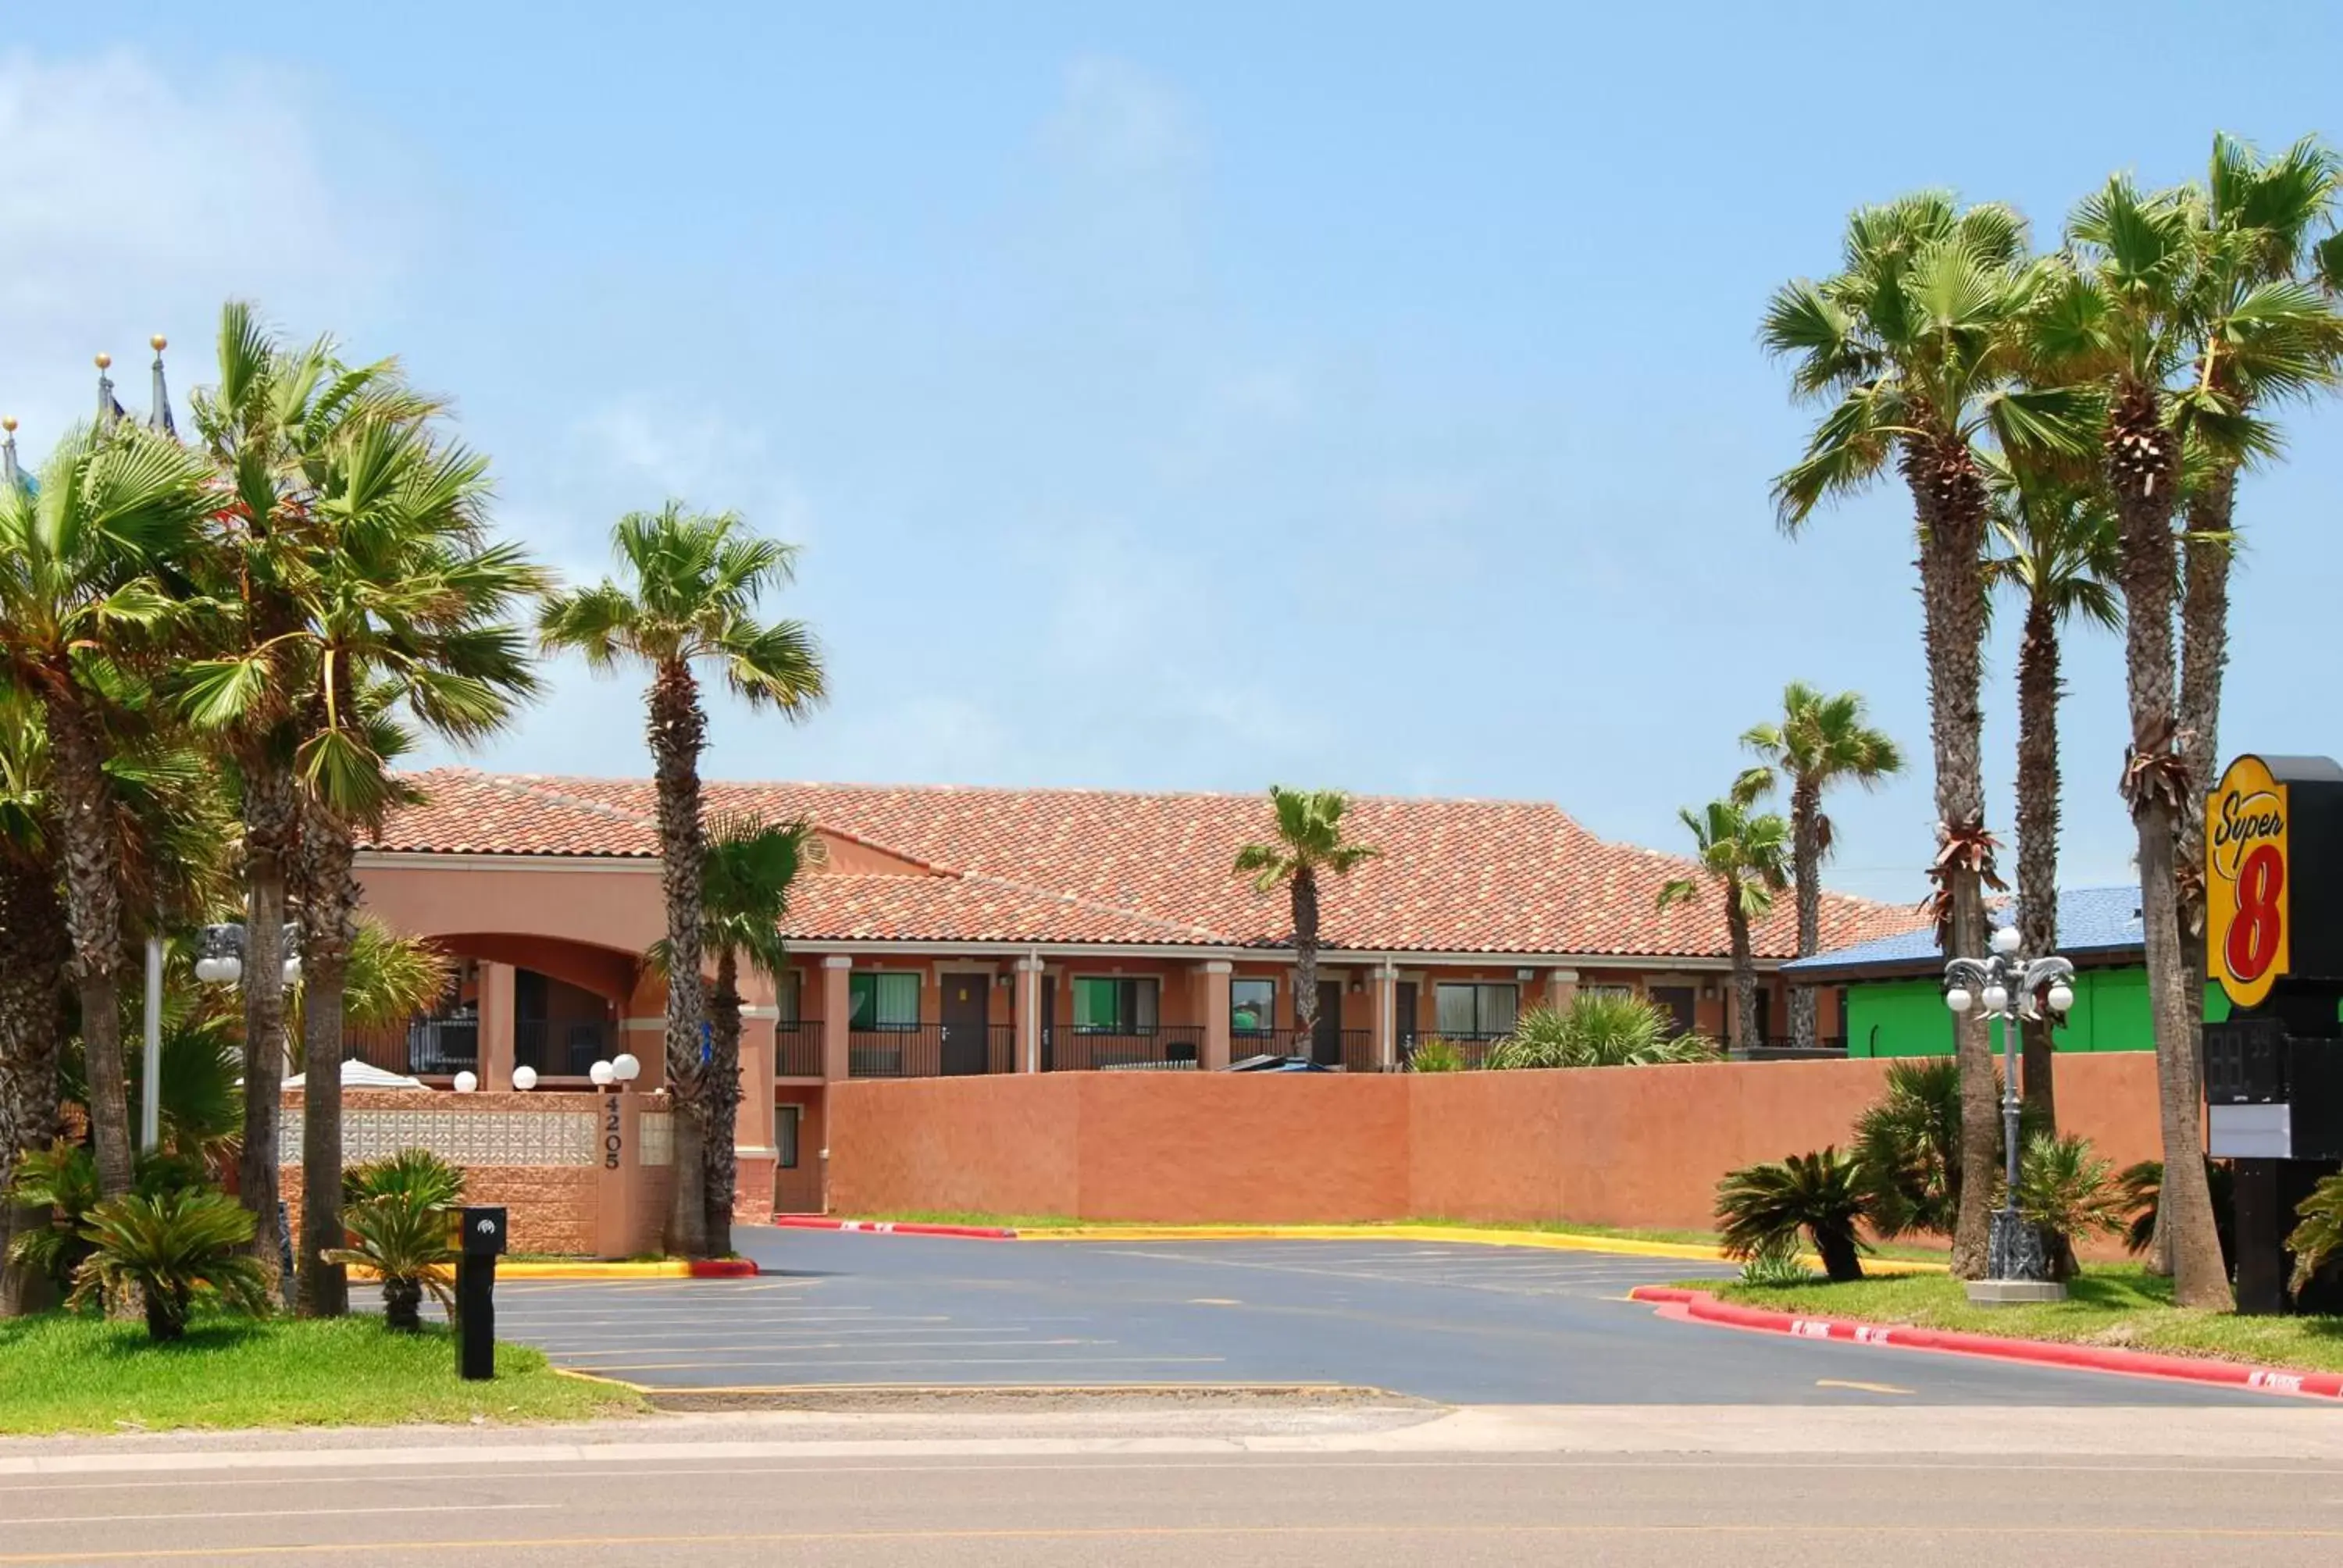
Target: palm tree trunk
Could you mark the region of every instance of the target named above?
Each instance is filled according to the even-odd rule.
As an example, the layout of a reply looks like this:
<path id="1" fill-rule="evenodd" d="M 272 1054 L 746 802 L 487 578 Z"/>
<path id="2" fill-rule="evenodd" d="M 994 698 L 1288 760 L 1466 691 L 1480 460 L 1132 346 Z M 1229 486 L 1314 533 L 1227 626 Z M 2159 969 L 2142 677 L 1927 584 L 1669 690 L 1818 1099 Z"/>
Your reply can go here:
<path id="1" fill-rule="evenodd" d="M 279 1138 L 282 1086 L 287 1051 L 283 939 L 289 869 L 299 851 L 300 815 L 298 797 L 292 771 L 255 746 L 244 757 L 244 809 L 248 895 L 242 986 L 245 1007 L 245 1130 L 238 1168 L 240 1201 L 255 1217 L 254 1253 L 273 1280 L 280 1270 L 284 1238 L 280 1221 Z"/>
<path id="2" fill-rule="evenodd" d="M 5 1189 L 20 1151 L 46 1146 L 59 1132 L 58 1043 L 66 1032 L 64 973 L 69 952 L 53 867 L 38 859 L 0 857 L 0 1191 Z M 51 1305 L 45 1278 L 0 1262 L 0 1317 L 23 1315 Z M 48 1213 L 39 1206 L 0 1204 L 0 1261 L 17 1232 L 50 1222 Z"/>
<path id="3" fill-rule="evenodd" d="M 1741 887 L 1737 879 L 1727 879 L 1724 890 L 1732 968 L 1731 979 L 1735 996 L 1735 1017 L 1739 1046 L 1746 1051 L 1763 1045 L 1763 1027 L 1759 1013 L 1752 941 L 1748 919 L 1741 904 Z"/>
<path id="4" fill-rule="evenodd" d="M 2208 477 L 2189 503 L 2180 613 L 2179 743 L 2186 768 L 2186 795 L 2178 819 L 2176 865 L 2178 924 L 2187 992 L 2191 1000 L 2183 1049 L 2192 1061 L 2202 1061 L 2203 1000 L 2207 992 L 2206 901 L 2204 802 L 2219 772 L 2219 719 L 2227 653 L 2228 582 L 2235 546 L 2227 537 L 2233 526 L 2237 470 L 2227 467 Z M 2154 1257 L 2168 1274 L 2168 1236 L 2159 1224 Z"/>
<path id="5" fill-rule="evenodd" d="M 123 940 L 116 847 L 112 837 L 111 791 L 104 772 L 104 749 L 96 721 L 72 697 L 53 695 L 47 699 L 46 712 L 65 873 L 66 913 L 73 950 L 67 970 L 78 996 L 94 1155 L 101 1193 L 109 1197 L 129 1191 L 134 1174 L 121 1032 L 118 982 Z"/>
<path id="6" fill-rule="evenodd" d="M 701 1029 L 707 1012 L 699 960 L 702 949 L 702 869 L 704 844 L 698 759 L 705 743 L 705 719 L 689 665 L 678 660 L 658 667 L 649 694 L 649 742 L 654 759 L 662 885 L 670 955 L 664 1040 L 668 1080 L 674 1091 L 675 1190 L 671 1198 L 666 1246 L 674 1253 L 697 1259 L 707 1252 L 705 1163 L 708 1073 L 701 1060 Z"/>
<path id="7" fill-rule="evenodd" d="M 1965 440 L 1907 445 L 1900 462 L 1915 504 L 1920 535 L 1925 643 L 1928 666 L 1932 744 L 1940 845 L 1970 846 L 1981 855 L 1985 825 L 1982 769 L 1981 658 L 1986 608 L 1981 561 L 1986 512 L 1984 479 Z M 1957 1278 L 1981 1278 L 1986 1265 L 1997 1122 L 1997 1079 L 1983 1020 L 1973 1013 L 1955 1016 L 1955 1031 L 1962 1090 L 1962 1191 L 1951 1251 L 1950 1270 Z M 1969 854 L 1961 853 L 1941 870 L 1950 914 L 1950 954 L 1982 955 L 1986 934 L 1981 869 Z"/>
<path id="8" fill-rule="evenodd" d="M 342 1221 L 343 1103 L 340 1068 L 343 1053 L 344 994 L 359 890 L 351 869 L 355 850 L 349 828 L 313 799 L 303 808 L 301 870 L 304 986 L 303 1021 L 305 1075 L 303 1148 L 303 1212 L 298 1256 L 298 1311 L 311 1317 L 341 1316 L 348 1311 L 347 1271 L 322 1253 L 346 1245 Z"/>
<path id="9" fill-rule="evenodd" d="M 2055 952 L 2056 943 L 2057 839 L 2061 809 L 2057 709 L 2061 696 L 2056 614 L 2048 603 L 2036 598 L 2027 609 L 2017 666 L 2018 724 L 2016 798 L 2018 925 L 2025 954 L 2039 956 Z M 2056 1131 L 2056 1111 L 2052 1030 L 2046 1019 L 2026 1020 L 2022 1027 L 2023 1093 L 2026 1108 L 2044 1131 Z"/>
<path id="10" fill-rule="evenodd" d="M 1808 957 L 1819 951 L 1820 788 L 1811 780 L 1801 778 L 1792 791 L 1792 815 L 1798 957 Z M 1793 1045 L 1809 1050 L 1817 1045 L 1816 1000 L 1813 986 L 1794 983 L 1789 994 L 1789 1016 Z"/>
<path id="11" fill-rule="evenodd" d="M 2200 1065 L 2192 1048 L 2203 1000 L 2187 996 L 2187 970 L 2180 950 L 2176 862 L 2177 819 L 2188 791 L 2174 777 L 2185 766 L 2175 753 L 2176 686 L 2171 620 L 2176 575 L 2171 522 L 2177 470 L 2177 439 L 2163 425 L 2159 398 L 2152 387 L 2131 387 L 2120 395 L 2108 426 L 2108 470 L 2122 528 L 2122 582 L 2127 611 L 2127 682 L 2133 734 L 2125 783 L 2137 833 L 2147 966 L 2157 1051 L 2165 1178 L 2162 1191 L 2177 1305 L 2227 1310 L 2235 1305 L 2219 1248 L 2202 1150 Z"/>
<path id="12" fill-rule="evenodd" d="M 728 947 L 718 953 L 715 984 L 707 996 L 710 1047 L 705 1098 L 709 1110 L 704 1155 L 706 1199 L 706 1245 L 712 1253 L 722 1255 L 732 1251 L 730 1230 L 738 1174 L 736 1141 L 738 1109 L 741 1100 L 739 1082 L 739 1050 L 742 1000 L 738 988 L 737 954 Z"/>
<path id="13" fill-rule="evenodd" d="M 1319 940 L 1319 899 L 1314 869 L 1306 864 L 1296 868 L 1291 884 L 1291 900 L 1296 958 L 1294 1009 L 1298 1049 L 1293 1054 L 1314 1057 L 1318 1000 L 1317 968 Z"/>

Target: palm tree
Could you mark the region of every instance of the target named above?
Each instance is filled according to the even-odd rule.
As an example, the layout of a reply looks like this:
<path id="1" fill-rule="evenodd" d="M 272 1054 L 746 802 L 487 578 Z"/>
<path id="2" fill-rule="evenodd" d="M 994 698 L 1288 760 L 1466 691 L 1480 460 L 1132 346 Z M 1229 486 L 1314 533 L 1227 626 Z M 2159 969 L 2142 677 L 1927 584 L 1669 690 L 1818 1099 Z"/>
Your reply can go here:
<path id="1" fill-rule="evenodd" d="M 1820 865 L 1834 848 L 1833 825 L 1822 809 L 1824 792 L 1844 779 L 1874 789 L 1904 768 L 1902 754 L 1891 737 L 1865 725 L 1865 699 L 1853 690 L 1830 697 L 1801 682 L 1792 682 L 1784 689 L 1782 719 L 1755 726 L 1744 733 L 1741 742 L 1780 775 L 1790 793 L 1797 927 L 1797 956 L 1805 957 L 1820 951 Z M 1790 991 L 1789 1009 L 1793 1044 L 1809 1050 L 1816 1045 L 1816 1009 L 1813 987 L 1796 984 Z"/>
<path id="2" fill-rule="evenodd" d="M 2057 845 L 2060 814 L 2058 706 L 2063 695 L 2060 644 L 2065 626 L 2077 617 L 2110 630 L 2121 628 L 2121 606 L 2114 588 L 2117 552 L 2114 519 L 2103 490 L 2088 480 L 2064 479 L 2032 466 L 1997 474 L 1993 531 L 2000 548 L 1988 563 L 1991 582 L 2019 596 L 2026 608 L 2017 665 L 2017 924 L 2026 953 L 2049 953 L 2056 950 Z M 2056 1128 L 2053 1042 L 2047 1019 L 2026 1020 L 2023 1026 L 2023 1091 L 2027 1109 L 2044 1129 Z"/>
<path id="3" fill-rule="evenodd" d="M 1775 482 L 1780 524 L 1795 533 L 1825 500 L 1857 492 L 1895 467 L 1913 498 L 1930 692 L 1938 849 L 1929 874 L 1938 884 L 1940 931 L 1951 950 L 1982 952 L 1986 934 L 1983 884 L 1991 877 L 1994 842 L 1984 823 L 1980 692 L 1986 598 L 1981 567 L 1987 518 L 1986 476 L 1979 445 L 1989 437 L 2006 450 L 2083 450 L 2086 399 L 2064 388 L 2029 389 L 2017 382 L 2027 355 L 2026 327 L 2056 273 L 2028 256 L 2025 223 L 2012 208 L 1990 204 L 1961 208 L 1944 193 L 1924 193 L 1856 211 L 1849 220 L 1839 274 L 1785 285 L 1769 302 L 1760 337 L 1770 352 L 1794 360 L 1794 390 L 1803 397 L 1833 399 L 1797 463 Z M 1954 1272 L 1974 1278 L 1986 1267 L 1996 1088 L 1983 1021 L 1965 1017 L 1956 1027 L 1964 1084 L 1963 1211 L 1953 1250 Z"/>
<path id="4" fill-rule="evenodd" d="M 132 682 L 130 664 L 165 650 L 183 608 L 163 574 L 188 558 L 216 505 L 207 463 L 160 436 L 118 423 L 72 431 L 61 441 L 36 487 L 0 485 L 0 679 L 27 696 L 40 709 L 72 952 L 66 970 L 78 999 L 88 1063 L 93 1143 L 101 1191 L 112 1196 L 130 1190 L 132 1164 L 119 1009 L 125 922 L 116 786 L 107 770 L 116 749 L 117 698 Z"/>
<path id="5" fill-rule="evenodd" d="M 1267 894 L 1283 883 L 1289 890 L 1293 945 L 1296 957 L 1293 1006 L 1298 1040 L 1313 1041 L 1318 1012 L 1317 961 L 1320 941 L 1319 879 L 1321 872 L 1344 878 L 1359 865 L 1380 855 L 1381 850 L 1344 839 L 1343 819 L 1351 799 L 1340 790 L 1302 790 L 1272 784 L 1269 792 L 1275 831 L 1272 841 L 1246 844 L 1235 853 L 1233 873 L 1252 877 L 1256 892 Z M 1313 1049 L 1304 1043 L 1296 1054 Z"/>
<path id="6" fill-rule="evenodd" d="M 823 848 L 811 822 L 802 818 L 782 824 L 742 815 L 711 822 L 702 865 L 703 956 L 714 964 L 714 980 L 707 993 L 709 1047 L 707 1062 L 706 1223 L 708 1250 L 729 1253 L 737 1175 L 734 1141 L 739 1094 L 739 1054 L 743 1014 L 739 979 L 742 965 L 769 977 L 779 976 L 787 961 L 780 929 L 790 890 L 802 869 L 820 860 Z M 654 966 L 671 976 L 670 951 L 662 941 L 649 954 Z"/>
<path id="7" fill-rule="evenodd" d="M 1710 802 L 1701 812 L 1681 809 L 1678 816 L 1694 837 L 1697 864 L 1723 894 L 1729 941 L 1735 1002 L 1735 1042 L 1747 1049 L 1764 1043 L 1764 1025 L 1758 1004 L 1751 931 L 1753 924 L 1770 914 L 1776 894 L 1788 885 L 1789 826 L 1777 813 L 1751 814 L 1755 798 L 1745 777 L 1726 798 Z M 1698 895 L 1698 883 L 1686 878 L 1666 881 L 1657 894 L 1656 908 L 1692 902 Z"/>
<path id="8" fill-rule="evenodd" d="M 553 595 L 539 618 L 539 638 L 548 650 L 577 649 L 598 674 L 611 671 L 623 660 L 649 667 L 648 740 L 653 756 L 669 951 L 680 954 L 704 951 L 701 876 L 704 849 L 699 767 L 707 726 L 694 665 L 704 659 L 719 664 L 727 686 L 753 708 L 772 706 L 788 718 L 800 717 L 825 698 L 825 678 L 819 649 L 809 629 L 797 620 L 759 621 L 760 596 L 791 581 L 795 548 L 754 536 L 736 514 L 698 515 L 672 499 L 658 511 L 628 514 L 614 528 L 614 548 L 629 578 Z M 709 1123 L 709 1078 L 699 1052 L 705 998 L 698 965 L 679 962 L 669 976 L 664 1043 L 667 1079 L 676 1094 L 675 1188 L 667 1239 L 670 1250 L 691 1257 L 706 1253 L 705 1150 Z"/>
<path id="9" fill-rule="evenodd" d="M 59 1133 L 58 1045 L 67 1032 L 65 975 L 70 950 L 58 890 L 60 871 L 54 852 L 55 835 L 47 813 L 45 739 L 38 709 L 15 688 L 0 683 L 0 1191 L 5 1191 L 18 1154 L 47 1146 Z M 5 1262 L 10 1239 L 18 1230 L 46 1222 L 38 1208 L 0 1201 L 0 1317 L 17 1315 L 38 1304 L 27 1292 L 35 1275 Z"/>

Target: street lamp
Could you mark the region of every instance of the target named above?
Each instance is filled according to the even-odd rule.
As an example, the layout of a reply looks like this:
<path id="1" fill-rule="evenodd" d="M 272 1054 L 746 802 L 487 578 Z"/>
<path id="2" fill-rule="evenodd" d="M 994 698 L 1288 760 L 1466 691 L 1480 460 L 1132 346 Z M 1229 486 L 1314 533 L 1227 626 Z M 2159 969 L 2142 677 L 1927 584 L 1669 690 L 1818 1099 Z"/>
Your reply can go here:
<path id="1" fill-rule="evenodd" d="M 2052 1015 L 2062 1016 L 2073 1006 L 2072 963 L 2056 955 L 2027 959 L 2019 952 L 2023 939 L 2013 925 L 1993 930 L 1986 959 L 1955 957 L 1946 963 L 1945 1003 L 1957 1016 L 1978 1009 L 1988 1025 L 2000 1020 L 2005 1066 L 2002 1106 L 2006 1142 L 2005 1203 L 1992 1217 L 1986 1275 L 1993 1281 L 2047 1283 L 2051 1273 L 2039 1232 L 2020 1215 L 2017 1196 L 2021 1159 L 2022 1053 L 2018 1042 L 2019 1020 L 2039 1020 L 2045 1005 Z"/>
<path id="2" fill-rule="evenodd" d="M 639 1059 L 631 1053 L 622 1052 L 610 1060 L 614 1079 L 620 1084 L 631 1084 L 640 1074 L 640 1064 Z"/>

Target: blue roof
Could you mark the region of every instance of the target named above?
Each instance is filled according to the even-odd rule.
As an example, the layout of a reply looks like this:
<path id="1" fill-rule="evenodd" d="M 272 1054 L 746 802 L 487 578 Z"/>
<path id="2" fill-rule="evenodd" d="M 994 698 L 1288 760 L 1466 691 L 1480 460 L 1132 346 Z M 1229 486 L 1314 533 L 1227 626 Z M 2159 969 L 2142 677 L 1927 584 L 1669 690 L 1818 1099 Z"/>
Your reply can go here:
<path id="1" fill-rule="evenodd" d="M 2139 955 L 2144 950 L 2144 932 L 2139 912 L 2139 891 L 2136 885 L 2066 890 L 2057 896 L 2058 953 L 2075 960 L 2117 960 Z M 1779 967 L 1785 975 L 1838 973 L 1857 970 L 1933 971 L 1943 964 L 1933 928 L 1921 929 L 1785 962 Z M 2015 900 L 2003 899 L 1991 914 L 1996 927 L 2010 924 L 2015 917 Z"/>

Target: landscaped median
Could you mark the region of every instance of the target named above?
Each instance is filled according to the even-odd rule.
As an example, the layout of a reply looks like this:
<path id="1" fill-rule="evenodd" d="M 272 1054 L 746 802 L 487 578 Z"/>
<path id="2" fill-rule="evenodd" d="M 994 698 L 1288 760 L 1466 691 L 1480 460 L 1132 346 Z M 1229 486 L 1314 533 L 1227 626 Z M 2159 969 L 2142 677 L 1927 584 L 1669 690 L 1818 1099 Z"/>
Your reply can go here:
<path id="1" fill-rule="evenodd" d="M 1968 1303 L 1961 1282 L 1939 1274 L 1774 1286 L 1704 1282 L 1638 1288 L 1630 1294 L 1693 1320 L 1730 1327 L 1887 1348 L 1937 1351 L 2048 1365 L 2167 1378 L 2328 1399 L 2343 1398 L 2343 1320 L 2303 1317 L 2251 1318 L 2172 1307 L 2168 1283 L 2137 1268 L 2092 1270 L 2070 1282 L 2070 1298 L 2063 1302 L 1980 1309 Z"/>

